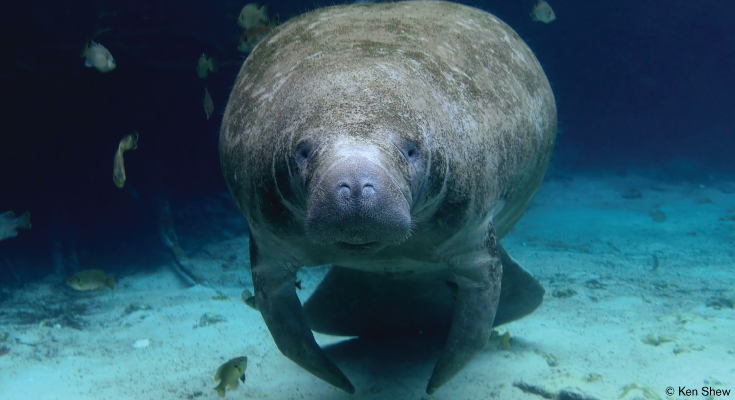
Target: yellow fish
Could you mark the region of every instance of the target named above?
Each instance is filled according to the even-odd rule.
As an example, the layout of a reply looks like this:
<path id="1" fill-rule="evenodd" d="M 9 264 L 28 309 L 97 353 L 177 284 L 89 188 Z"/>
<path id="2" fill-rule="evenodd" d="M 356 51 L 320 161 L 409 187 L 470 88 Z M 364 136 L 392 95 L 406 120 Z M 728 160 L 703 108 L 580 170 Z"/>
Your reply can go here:
<path id="1" fill-rule="evenodd" d="M 113 171 L 113 181 L 118 188 L 123 188 L 126 180 L 124 165 L 123 153 L 128 150 L 133 150 L 137 148 L 137 143 L 139 135 L 137 131 L 134 132 L 123 138 L 120 142 L 114 158 Z"/>
<path id="2" fill-rule="evenodd" d="M 205 93 L 203 101 L 204 110 L 207 116 L 207 120 L 210 120 L 209 119 L 212 114 L 214 110 L 214 107 L 212 99 L 209 93 L 207 88 L 205 86 Z"/>
<path id="3" fill-rule="evenodd" d="M 242 8 L 238 18 L 238 24 L 242 29 L 247 30 L 263 25 L 268 25 L 270 21 L 268 17 L 267 4 L 259 8 L 256 3 L 249 3 Z"/>
<path id="4" fill-rule="evenodd" d="M 495 348 L 495 349 L 500 348 L 507 351 L 510 347 L 510 334 L 508 330 L 501 336 L 497 330 L 493 330 L 486 346 L 486 347 Z"/>
<path id="5" fill-rule="evenodd" d="M 116 63 L 110 52 L 102 45 L 93 41 L 86 44 L 81 57 L 85 58 L 85 66 L 87 67 L 94 68 L 103 73 L 113 71 L 116 67 Z"/>
<path id="6" fill-rule="evenodd" d="M 104 271 L 95 269 L 96 270 L 85 270 L 77 272 L 71 277 L 66 280 L 66 284 L 76 290 L 80 291 L 103 290 L 107 287 L 112 290 L 114 290 L 114 278 L 112 274 L 106 277 Z"/>
<path id="7" fill-rule="evenodd" d="M 215 381 L 220 381 L 219 385 L 213 389 L 218 393 L 219 397 L 225 397 L 225 388 L 232 390 L 236 389 L 238 386 L 238 379 L 245 383 L 246 378 L 245 373 L 247 366 L 247 356 L 232 359 L 223 364 L 218 368 L 214 377 Z"/>
<path id="8" fill-rule="evenodd" d="M 533 21 L 538 21 L 543 22 L 547 24 L 550 23 L 556 19 L 554 12 L 548 3 L 543 0 L 539 0 L 534 6 L 530 15 Z"/>
<path id="9" fill-rule="evenodd" d="M 202 54 L 199 59 L 197 65 L 197 73 L 199 77 L 203 79 L 207 77 L 209 72 L 216 72 L 218 68 L 218 65 L 215 57 L 214 56 L 207 58 L 207 54 Z"/>
<path id="10" fill-rule="evenodd" d="M 30 229 L 31 227 L 29 211 L 16 218 L 14 211 L 7 211 L 0 214 L 0 241 L 9 238 L 16 237 L 18 233 L 16 229 Z"/>
<path id="11" fill-rule="evenodd" d="M 248 290 L 244 290 L 241 295 L 241 297 L 244 303 L 250 307 L 255 310 L 259 310 L 259 305 L 258 307 L 257 301 L 254 295 Z"/>

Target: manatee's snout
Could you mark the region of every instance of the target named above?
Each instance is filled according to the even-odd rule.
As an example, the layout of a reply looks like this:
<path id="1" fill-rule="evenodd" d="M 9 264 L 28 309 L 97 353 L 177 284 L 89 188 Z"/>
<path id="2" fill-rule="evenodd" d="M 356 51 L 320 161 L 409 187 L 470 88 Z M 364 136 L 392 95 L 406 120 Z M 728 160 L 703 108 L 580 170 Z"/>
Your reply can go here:
<path id="1" fill-rule="evenodd" d="M 311 192 L 307 213 L 306 230 L 311 239 L 317 242 L 327 244 L 336 244 L 346 249 L 363 250 L 377 249 L 389 244 L 400 243 L 410 237 L 411 220 L 409 203 L 389 170 L 375 160 L 363 155 L 344 157 L 330 165 Z"/>
<path id="2" fill-rule="evenodd" d="M 376 194 L 375 186 L 378 184 L 376 180 L 366 174 L 361 174 L 361 176 L 352 176 L 341 179 L 337 185 L 337 195 L 335 199 L 337 208 L 344 213 L 359 212 L 359 208 L 368 208 L 373 206 L 373 202 Z"/>

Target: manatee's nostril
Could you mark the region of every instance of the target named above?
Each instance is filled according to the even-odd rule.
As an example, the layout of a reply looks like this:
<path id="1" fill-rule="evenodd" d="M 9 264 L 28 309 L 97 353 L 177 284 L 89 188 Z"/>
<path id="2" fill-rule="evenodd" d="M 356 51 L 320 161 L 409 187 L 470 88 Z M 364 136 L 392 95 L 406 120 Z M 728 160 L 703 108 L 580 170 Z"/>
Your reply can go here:
<path id="1" fill-rule="evenodd" d="M 362 189 L 362 196 L 364 197 L 368 197 L 372 196 L 375 192 L 374 188 L 372 184 L 365 184 Z"/>
<path id="2" fill-rule="evenodd" d="M 349 186 L 346 184 L 341 184 L 338 191 L 339 195 L 343 198 L 349 198 L 351 194 L 351 190 Z"/>

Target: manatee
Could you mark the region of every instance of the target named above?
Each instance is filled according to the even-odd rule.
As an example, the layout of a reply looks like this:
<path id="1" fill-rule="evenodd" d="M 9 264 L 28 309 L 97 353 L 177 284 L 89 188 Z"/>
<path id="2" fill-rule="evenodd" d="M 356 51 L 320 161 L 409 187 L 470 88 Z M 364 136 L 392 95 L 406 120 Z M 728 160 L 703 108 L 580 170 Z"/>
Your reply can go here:
<path id="1" fill-rule="evenodd" d="M 228 102 L 220 132 L 220 163 L 230 192 L 250 224 L 250 252 L 255 299 L 279 351 L 312 374 L 352 394 L 355 387 L 315 341 L 311 330 L 330 334 L 372 337 L 428 332 L 446 335 L 446 341 L 425 391 L 430 395 L 464 368 L 486 344 L 495 325 L 521 318 L 539 306 L 545 293 L 540 284 L 509 255 L 498 242 L 523 215 L 541 183 L 553 149 L 556 132 L 556 104 L 548 80 L 531 50 L 509 26 L 485 11 L 453 3 L 427 1 L 334 6 L 303 14 L 274 29 L 253 51 L 240 70 Z M 298 268 L 331 264 L 332 269 L 303 307 L 294 290 Z M 447 280 L 456 288 L 456 299 L 447 287 Z"/>

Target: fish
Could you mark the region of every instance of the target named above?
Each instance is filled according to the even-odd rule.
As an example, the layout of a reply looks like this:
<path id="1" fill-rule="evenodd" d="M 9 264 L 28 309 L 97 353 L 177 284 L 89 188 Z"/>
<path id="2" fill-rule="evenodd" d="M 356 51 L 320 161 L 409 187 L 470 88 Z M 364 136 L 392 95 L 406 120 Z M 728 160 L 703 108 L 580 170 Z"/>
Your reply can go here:
<path id="1" fill-rule="evenodd" d="M 245 372 L 247 367 L 247 356 L 242 356 L 230 360 L 223 364 L 218 368 L 214 377 L 214 381 L 220 381 L 219 385 L 213 389 L 218 393 L 219 397 L 225 397 L 226 388 L 232 391 L 238 387 L 238 380 L 242 381 L 244 385 L 246 378 Z"/>
<path id="2" fill-rule="evenodd" d="M 537 21 L 542 22 L 547 24 L 550 23 L 556 19 L 555 14 L 551 7 L 546 1 L 542 0 L 538 0 L 534 6 L 530 14 L 533 21 Z"/>
<path id="3" fill-rule="evenodd" d="M 123 153 L 128 150 L 133 150 L 137 148 L 137 143 L 139 135 L 137 131 L 135 131 L 122 139 L 119 144 L 118 149 L 114 157 L 113 170 L 113 181 L 118 188 L 123 188 L 126 180 L 124 165 Z"/>
<path id="4" fill-rule="evenodd" d="M 263 25 L 253 28 L 249 29 L 243 32 L 241 36 L 239 41 L 240 43 L 245 42 L 253 38 L 264 34 L 269 32 L 272 26 L 267 25 Z"/>
<path id="5" fill-rule="evenodd" d="M 259 307 L 257 303 L 257 301 L 254 295 L 248 290 L 244 290 L 241 295 L 242 299 L 246 305 L 247 305 L 251 308 L 257 311 L 259 311 Z"/>
<path id="6" fill-rule="evenodd" d="M 91 41 L 86 44 L 81 56 L 86 59 L 84 65 L 87 67 L 94 68 L 103 73 L 110 72 L 116 68 L 116 63 L 109 50 L 102 45 L 93 41 Z"/>
<path id="7" fill-rule="evenodd" d="M 507 351 L 510 347 L 510 334 L 507 330 L 502 336 L 497 330 L 493 330 L 486 346 L 488 348 L 496 348 L 494 349 L 500 348 Z"/>
<path id="8" fill-rule="evenodd" d="M 217 72 L 218 68 L 218 64 L 215 56 L 210 57 L 208 58 L 204 52 L 200 57 L 197 64 L 197 73 L 200 78 L 203 79 L 207 78 L 209 72 Z"/>
<path id="9" fill-rule="evenodd" d="M 6 211 L 0 215 L 0 241 L 6 239 L 16 237 L 18 234 L 17 229 L 31 229 L 30 217 L 30 213 L 26 212 L 17 217 L 13 211 Z"/>
<path id="10" fill-rule="evenodd" d="M 208 121 L 214 110 L 214 107 L 212 99 L 209 93 L 207 88 L 205 86 L 205 92 L 203 101 L 203 105 Z"/>
<path id="11" fill-rule="evenodd" d="M 92 269 L 90 270 L 83 270 L 76 273 L 66 280 L 66 284 L 72 288 L 79 291 L 101 290 L 104 291 L 107 286 L 110 290 L 114 290 L 114 279 L 113 275 L 105 276 L 104 271 L 97 269 Z"/>
<path id="12" fill-rule="evenodd" d="M 259 42 L 268 35 L 273 28 L 278 25 L 279 19 L 278 13 L 271 20 L 262 25 L 258 25 L 244 31 L 241 36 L 239 41 L 238 50 L 244 53 L 250 53 Z"/>
<path id="13" fill-rule="evenodd" d="M 242 8 L 238 18 L 238 24 L 242 29 L 247 30 L 263 25 L 269 24 L 267 5 L 263 5 L 259 9 L 257 3 L 249 3 Z"/>
<path id="14" fill-rule="evenodd" d="M 238 44 L 237 50 L 243 53 L 249 53 L 253 50 L 260 40 L 256 37 L 252 37 L 247 40 L 248 41 L 243 41 Z"/>

